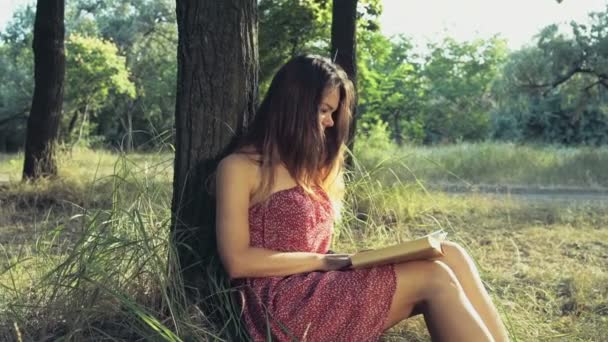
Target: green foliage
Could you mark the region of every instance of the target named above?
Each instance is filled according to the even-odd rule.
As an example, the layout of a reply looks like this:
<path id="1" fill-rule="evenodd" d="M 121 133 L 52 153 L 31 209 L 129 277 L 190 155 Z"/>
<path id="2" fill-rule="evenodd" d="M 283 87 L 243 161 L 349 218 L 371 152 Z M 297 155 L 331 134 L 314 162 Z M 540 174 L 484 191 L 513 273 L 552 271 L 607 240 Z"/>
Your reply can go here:
<path id="1" fill-rule="evenodd" d="M 489 112 L 492 107 L 490 92 L 491 86 L 506 55 L 505 41 L 496 38 L 471 42 L 460 42 L 447 38 L 439 44 L 429 44 L 429 54 L 424 56 L 414 53 L 412 44 L 402 35 L 389 40 L 378 33 L 369 33 L 360 36 L 359 68 L 360 73 L 359 84 L 360 93 L 359 110 L 363 122 L 373 122 L 379 120 L 389 123 L 393 139 L 399 144 L 406 142 L 421 143 L 453 142 L 462 140 L 473 141 L 486 139 L 490 127 Z"/>
<path id="2" fill-rule="evenodd" d="M 545 28 L 539 33 L 535 46 L 527 47 L 511 55 L 503 70 L 502 75 L 494 90 L 499 103 L 493 114 L 494 128 L 493 136 L 500 139 L 521 140 L 532 140 L 551 143 L 600 145 L 608 143 L 608 30 L 608 6 L 604 13 L 590 13 L 591 25 L 571 23 L 569 34 L 564 32 L 556 25 L 551 25 Z"/>
<path id="3" fill-rule="evenodd" d="M 34 8 L 29 5 L 18 10 L 3 32 L 0 33 L 0 151 L 14 151 L 21 147 L 25 139 L 26 120 L 30 108 L 33 91 L 33 67 L 32 36 L 34 17 Z"/>
<path id="4" fill-rule="evenodd" d="M 105 143 L 127 149 L 131 149 L 137 146 L 149 148 L 161 145 L 171 136 L 175 103 L 177 64 L 176 53 L 167 53 L 177 50 L 177 31 L 174 1 L 164 0 L 126 0 L 96 1 L 80 0 L 75 2 L 70 12 L 75 31 L 85 28 L 104 40 L 113 42 L 118 48 L 119 54 L 126 57 L 126 66 L 130 74 L 129 79 L 135 84 L 137 96 L 133 98 L 119 95 L 115 90 L 111 92 L 105 105 L 99 110 L 98 119 L 95 123 L 95 135 L 103 137 Z"/>
<path id="5" fill-rule="evenodd" d="M 75 88 L 79 93 L 83 94 L 84 100 L 71 94 L 65 97 L 73 98 L 72 102 L 79 106 L 88 106 L 95 109 L 107 97 L 111 89 L 119 94 L 124 94 L 130 97 L 135 97 L 135 89 L 133 83 L 129 79 L 129 75 L 125 65 L 125 58 L 118 55 L 118 48 L 112 43 L 92 37 L 84 37 L 73 33 L 66 42 L 66 58 L 69 62 L 69 68 L 66 72 L 70 80 L 69 84 Z"/>
<path id="6" fill-rule="evenodd" d="M 260 95 L 263 96 L 270 84 L 271 79 L 278 69 L 282 65 L 290 58 L 299 54 L 312 53 L 327 56 L 330 50 L 331 30 L 332 0 L 258 0 L 259 30 Z M 381 0 L 359 0 L 357 9 L 358 27 L 358 34 L 364 34 L 368 32 L 374 32 L 379 30 L 378 20 L 382 10 Z"/>
<path id="7" fill-rule="evenodd" d="M 381 121 L 379 121 L 372 124 L 365 122 L 361 124 L 361 129 L 367 133 L 360 136 L 358 142 L 360 143 L 354 146 L 361 146 L 361 148 L 356 147 L 355 152 L 356 154 L 367 153 L 373 154 L 381 152 L 383 154 L 396 148 L 395 144 L 391 138 L 391 132 L 388 124 Z"/>
<path id="8" fill-rule="evenodd" d="M 152 147 L 162 145 L 165 140 L 170 139 L 175 105 L 176 77 L 176 53 L 166 53 L 177 49 L 177 41 L 174 2 L 166 0 L 115 0 L 109 1 L 80 0 L 66 3 L 66 70 L 64 113 L 61 131 L 63 140 L 70 143 L 95 144 L 100 143 L 129 148 L 136 146 Z M 2 71 L 0 89 L 0 151 L 20 149 L 25 133 L 24 128 L 33 90 L 33 62 L 31 46 L 34 9 L 30 6 L 18 10 L 4 32 L 0 34 L 0 58 Z M 78 59 L 70 50 L 80 54 Z"/>
<path id="9" fill-rule="evenodd" d="M 380 28 L 379 18 L 383 11 L 382 0 L 358 0 L 357 5 L 357 30 L 359 33 L 364 32 L 378 32 Z"/>
<path id="10" fill-rule="evenodd" d="M 424 138 L 424 125 L 423 108 L 426 94 L 420 75 L 421 65 L 414 60 L 418 57 L 411 52 L 412 46 L 408 39 L 402 36 L 389 40 L 377 32 L 367 32 L 360 36 L 360 46 L 358 50 L 358 77 L 359 95 L 358 112 L 361 116 L 359 128 L 360 133 L 366 134 L 366 123 L 373 124 L 377 121 L 382 121 L 389 124 L 391 137 L 398 145 L 406 142 L 421 142 Z"/>
<path id="11" fill-rule="evenodd" d="M 71 3 L 69 7 L 70 18 L 67 22 L 74 23 L 69 27 L 74 27 L 75 32 L 83 32 L 83 25 L 88 27 L 106 40 L 112 40 L 119 48 L 121 53 L 125 53 L 140 40 L 160 27 L 168 23 L 175 24 L 175 2 L 170 0 L 108 0 L 104 1 L 92 0 L 79 0 Z"/>
<path id="12" fill-rule="evenodd" d="M 371 127 L 386 124 L 390 138 L 398 145 L 447 143 L 490 139 L 600 145 L 608 143 L 608 62 L 607 13 L 593 13 L 589 25 L 571 23 L 569 33 L 554 24 L 539 32 L 535 45 L 507 54 L 504 42 L 498 38 L 460 43 L 448 37 L 423 49 L 415 47 L 407 36 L 384 37 L 379 30 L 378 18 L 383 9 L 380 0 L 360 0 L 358 6 L 358 135 L 365 137 Z M 66 96 L 62 126 L 63 141 L 126 148 L 151 148 L 161 145 L 172 138 L 175 103 L 177 63 L 176 55 L 177 43 L 174 2 L 170 0 L 77 0 L 66 4 L 67 53 Z M 329 50 L 332 0 L 259 0 L 259 16 L 260 95 L 264 94 L 272 76 L 281 65 L 293 55 L 304 53 L 327 55 Z M 30 6 L 18 10 L 0 37 L 0 150 L 18 150 L 22 144 L 33 88 L 33 67 L 31 47 L 34 8 Z M 70 40 L 72 36 L 92 39 L 115 46 L 111 52 L 98 47 L 100 55 L 79 61 L 71 57 L 70 50 L 78 48 Z M 111 57 L 104 67 L 100 59 L 104 53 Z"/>
<path id="13" fill-rule="evenodd" d="M 120 120 L 122 129 L 117 127 L 116 131 L 128 131 L 128 121 L 132 121 L 132 129 L 147 132 L 147 134 L 133 137 L 134 145 L 141 145 L 149 141 L 153 141 L 147 146 L 158 146 L 162 142 L 154 139 L 161 139 L 165 136 L 172 137 L 170 133 L 173 127 L 177 78 L 177 53 L 166 53 L 177 47 L 177 26 L 169 23 L 157 25 L 154 31 L 135 43 L 130 52 L 131 70 L 133 75 L 137 75 L 134 80 L 138 90 L 138 98 L 132 103 L 121 104 L 122 116 Z M 115 136 L 114 141 L 118 140 L 119 136 Z"/>
<path id="14" fill-rule="evenodd" d="M 132 99 L 136 97 L 135 86 L 129 79 L 129 72 L 126 66 L 125 58 L 118 54 L 118 48 L 112 43 L 93 37 L 88 37 L 72 34 L 66 41 L 66 83 L 64 97 L 64 112 L 72 115 L 63 115 L 60 135 L 65 142 L 77 143 L 95 129 L 95 120 L 89 119 L 89 117 L 95 118 L 100 108 L 105 105 L 111 91 L 117 95 L 125 95 Z M 78 124 L 79 129 L 75 129 Z"/>
<path id="15" fill-rule="evenodd" d="M 414 53 L 414 49 L 404 37 L 388 39 L 374 32 L 359 33 L 359 108 L 360 122 L 372 123 L 381 121 L 389 124 L 392 139 L 399 144 L 406 142 L 449 143 L 460 141 L 482 141 L 490 138 L 517 141 L 536 141 L 553 143 L 602 145 L 608 143 L 608 62 L 607 13 L 594 13 L 591 26 L 571 23 L 572 33 L 569 37 L 561 33 L 556 25 L 552 25 L 539 32 L 536 46 L 527 47 L 507 55 L 505 40 L 497 38 L 467 42 L 457 42 L 449 37 L 438 43 L 427 45 L 428 52 L 422 55 Z M 366 134 L 364 125 L 359 125 L 359 134 Z"/>
<path id="16" fill-rule="evenodd" d="M 260 0 L 258 4 L 259 24 L 259 43 L 260 85 L 261 93 L 265 93 L 270 84 L 271 79 L 281 65 L 285 63 L 291 57 L 304 53 L 312 53 L 325 54 L 329 50 L 330 36 L 330 26 L 326 24 L 331 21 L 331 10 L 330 1 L 324 1 L 306 0 L 302 1 L 284 0 Z"/>
<path id="17" fill-rule="evenodd" d="M 175 2 L 167 0 L 113 0 L 109 1 L 79 0 L 70 5 L 68 25 L 71 30 L 89 36 L 95 36 L 114 43 L 118 47 L 119 55 L 126 57 L 126 66 L 130 73 L 129 79 L 135 84 L 137 97 L 122 96 L 114 91 L 110 92 L 106 104 L 100 108 L 95 123 L 95 135 L 102 137 L 105 144 L 131 149 L 137 146 L 150 148 L 164 144 L 171 136 L 174 118 L 177 65 L 176 53 L 167 53 L 177 50 L 177 30 L 175 14 Z"/>
<path id="18" fill-rule="evenodd" d="M 430 51 L 426 61 L 422 75 L 427 83 L 429 100 L 425 108 L 427 120 L 425 126 L 427 142 L 481 141 L 487 138 L 490 127 L 489 113 L 492 103 L 489 94 L 491 85 L 497 75 L 499 68 L 506 56 L 506 42 L 498 38 L 459 43 L 447 37 L 442 43 L 429 45 Z"/>
<path id="19" fill-rule="evenodd" d="M 33 54 L 31 49 L 21 49 L 5 44 L 0 44 L 0 151 L 14 150 L 21 146 L 24 140 L 26 125 L 26 120 L 31 102 L 31 98 L 33 91 Z"/>

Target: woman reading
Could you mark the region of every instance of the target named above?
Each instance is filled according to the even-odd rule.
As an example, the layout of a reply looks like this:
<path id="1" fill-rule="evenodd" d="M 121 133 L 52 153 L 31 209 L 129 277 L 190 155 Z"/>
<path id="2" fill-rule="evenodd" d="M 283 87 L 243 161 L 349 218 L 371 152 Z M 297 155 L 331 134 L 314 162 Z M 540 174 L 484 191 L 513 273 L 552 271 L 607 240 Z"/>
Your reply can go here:
<path id="1" fill-rule="evenodd" d="M 252 123 L 229 154 L 221 160 L 217 172 L 217 216 L 216 227 L 219 256 L 234 285 L 241 287 L 244 299 L 243 318 L 246 328 L 254 341 L 264 341 L 269 334 L 276 341 L 375 341 L 386 329 L 411 316 L 422 314 L 434 341 L 507 341 L 506 331 L 469 255 L 455 243 L 443 242 L 444 257 L 434 260 L 416 261 L 356 270 L 350 268 L 349 254 L 328 254 L 336 211 L 333 204 L 340 200 L 343 160 L 354 98 L 353 84 L 341 68 L 326 58 L 307 55 L 293 58 L 278 71 Z"/>

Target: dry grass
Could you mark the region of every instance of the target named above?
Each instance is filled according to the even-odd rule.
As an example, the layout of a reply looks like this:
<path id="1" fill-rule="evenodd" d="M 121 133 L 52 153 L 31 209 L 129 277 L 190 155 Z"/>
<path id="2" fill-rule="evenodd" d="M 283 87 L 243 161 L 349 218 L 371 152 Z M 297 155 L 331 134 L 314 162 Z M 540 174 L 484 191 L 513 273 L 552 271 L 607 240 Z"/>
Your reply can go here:
<path id="1" fill-rule="evenodd" d="M 360 248 L 377 247 L 424 234 L 441 227 L 449 233 L 450 239 L 463 245 L 476 260 L 484 281 L 507 324 L 513 340 L 602 341 L 608 334 L 608 272 L 605 266 L 608 262 L 608 201 L 602 203 L 582 203 L 552 202 L 534 203 L 477 195 L 458 197 L 412 190 L 400 192 L 396 188 L 392 194 L 378 201 L 378 205 L 360 226 L 376 226 L 377 231 L 360 230 L 346 234 L 338 243 L 337 250 L 353 250 L 354 243 Z M 422 318 L 414 318 L 395 327 L 386 337 L 386 341 L 425 341 L 429 339 Z"/>
<path id="2" fill-rule="evenodd" d="M 153 336 L 158 340 L 219 339 L 220 328 L 210 326 L 205 316 L 165 291 L 169 281 L 166 276 L 167 232 L 170 202 L 172 162 L 169 154 L 131 155 L 126 157 L 115 154 L 82 150 L 61 158 L 59 179 L 31 184 L 11 183 L 0 190 L 0 340 L 17 340 L 17 330 L 25 340 L 56 339 L 102 339 L 125 340 Z M 600 341 L 608 335 L 608 210 L 608 201 L 581 202 L 522 202 L 516 197 L 495 197 L 476 194 L 457 196 L 425 191 L 418 183 L 395 181 L 404 170 L 392 164 L 392 170 L 375 166 L 372 159 L 364 159 L 351 184 L 342 222 L 338 226 L 334 250 L 347 251 L 389 244 L 397 240 L 410 238 L 441 228 L 449 232 L 450 238 L 466 247 L 474 258 L 514 340 Z M 429 337 L 420 317 L 399 324 L 384 336 L 385 341 L 428 341 Z M 16 182 L 20 173 L 20 156 L 11 156 L 0 163 L 0 171 Z"/>

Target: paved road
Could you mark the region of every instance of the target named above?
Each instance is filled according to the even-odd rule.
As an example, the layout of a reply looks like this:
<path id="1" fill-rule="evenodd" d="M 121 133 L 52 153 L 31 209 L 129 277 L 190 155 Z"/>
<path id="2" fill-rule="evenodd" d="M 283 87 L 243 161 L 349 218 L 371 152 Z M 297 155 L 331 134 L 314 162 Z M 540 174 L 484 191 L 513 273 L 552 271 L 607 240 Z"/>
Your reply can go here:
<path id="1" fill-rule="evenodd" d="M 553 187 L 549 188 L 495 185 L 478 185 L 472 186 L 448 185 L 444 185 L 430 186 L 429 188 L 446 192 L 447 193 L 457 195 L 465 195 L 473 193 L 481 194 L 499 197 L 509 197 L 532 201 L 567 201 L 608 203 L 608 189 Z"/>

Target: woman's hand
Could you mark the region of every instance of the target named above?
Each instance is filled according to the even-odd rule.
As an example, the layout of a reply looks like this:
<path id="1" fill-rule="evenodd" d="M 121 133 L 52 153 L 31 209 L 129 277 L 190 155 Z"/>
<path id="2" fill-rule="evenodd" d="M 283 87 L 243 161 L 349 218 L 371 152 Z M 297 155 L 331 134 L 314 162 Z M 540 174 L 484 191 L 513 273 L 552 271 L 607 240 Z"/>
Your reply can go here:
<path id="1" fill-rule="evenodd" d="M 351 254 L 326 254 L 322 256 L 322 271 L 330 271 L 342 269 L 351 266 Z"/>

